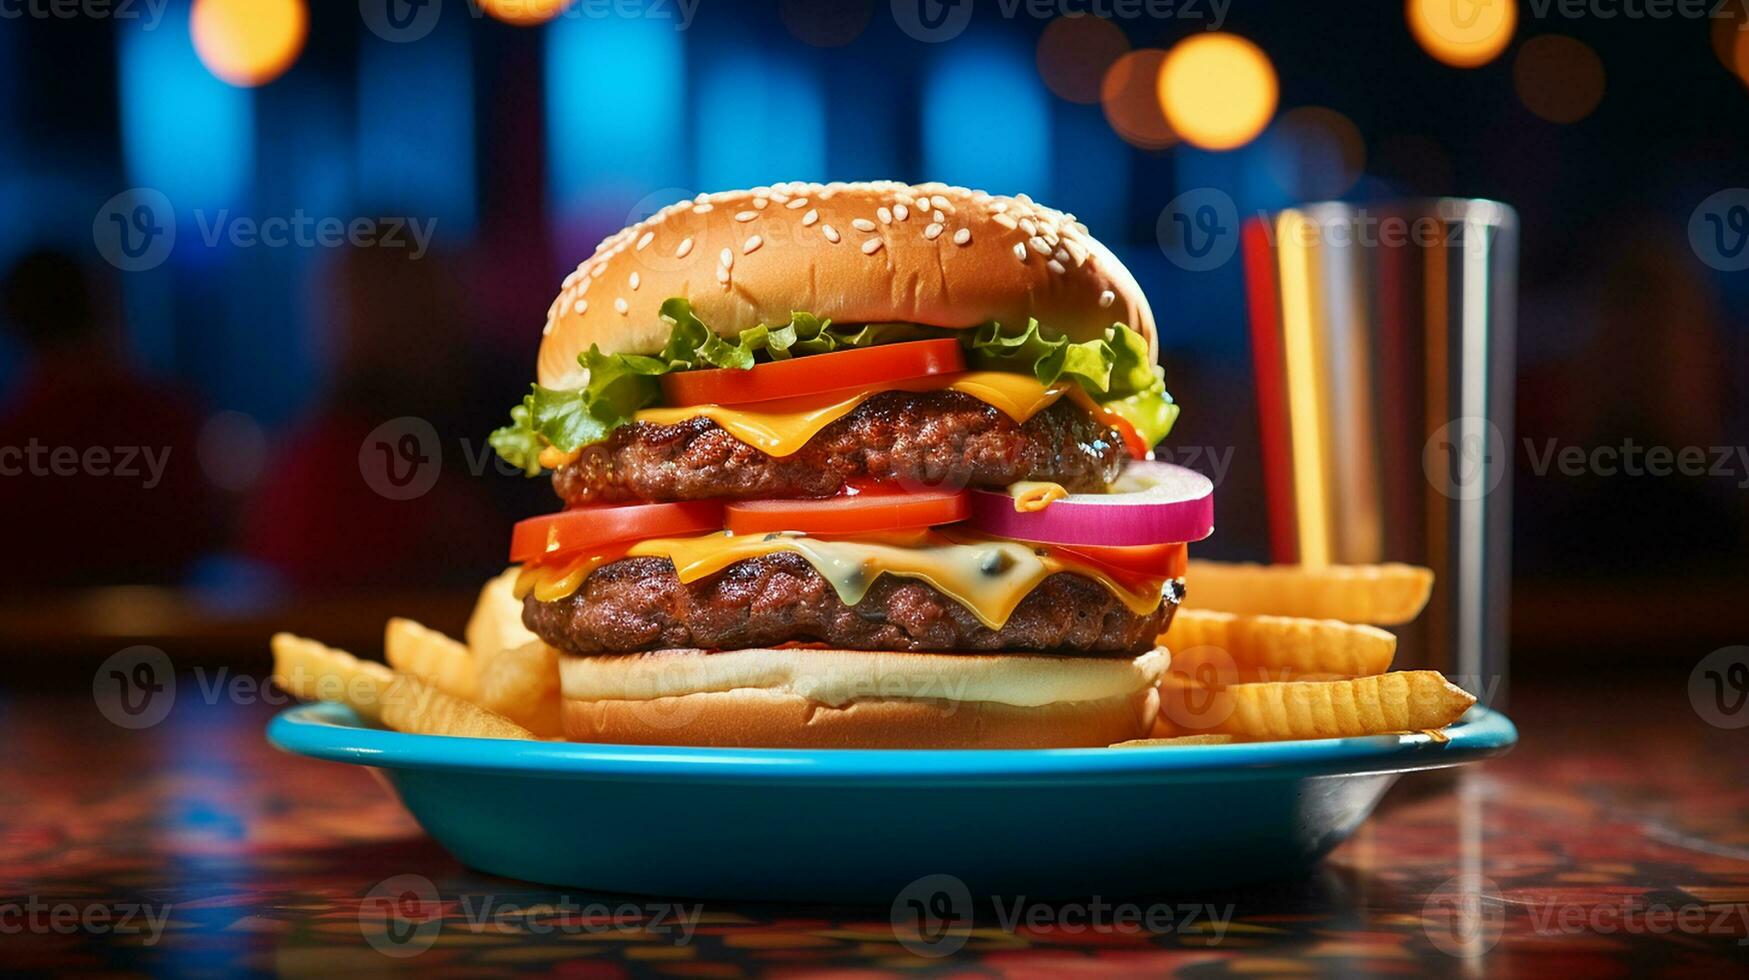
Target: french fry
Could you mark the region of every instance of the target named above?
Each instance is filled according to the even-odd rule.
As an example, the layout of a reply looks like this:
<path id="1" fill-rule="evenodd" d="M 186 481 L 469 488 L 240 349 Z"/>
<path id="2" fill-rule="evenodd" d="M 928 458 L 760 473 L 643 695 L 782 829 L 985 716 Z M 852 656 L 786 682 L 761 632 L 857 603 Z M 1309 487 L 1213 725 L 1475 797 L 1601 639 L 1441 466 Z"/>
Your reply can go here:
<path id="1" fill-rule="evenodd" d="M 531 643 L 497 652 L 482 664 L 478 678 L 478 704 L 524 726 L 541 737 L 561 735 L 558 653 L 539 639 Z"/>
<path id="2" fill-rule="evenodd" d="M 1112 744 L 1110 748 L 1132 748 L 1203 745 L 1230 744 L 1237 741 L 1232 734 L 1206 734 L 1148 738 L 1130 740 Z"/>
<path id="3" fill-rule="evenodd" d="M 1215 731 L 1246 739 L 1283 740 L 1344 737 L 1438 729 L 1457 720 L 1476 701 L 1471 695 L 1449 682 L 1437 671 L 1401 671 L 1343 681 L 1234 684 L 1221 693 L 1231 699 L 1231 713 L 1211 727 Z"/>
<path id="4" fill-rule="evenodd" d="M 1379 628 L 1336 621 L 1265 615 L 1247 615 L 1196 609 L 1178 610 L 1160 642 L 1172 652 L 1172 670 L 1194 674 L 1198 656 L 1210 650 L 1226 652 L 1238 669 L 1240 681 L 1273 680 L 1299 680 L 1376 675 L 1390 668 L 1398 638 Z"/>
<path id="5" fill-rule="evenodd" d="M 446 693 L 468 701 L 477 700 L 477 665 L 466 645 L 409 619 L 393 618 L 388 621 L 385 633 L 385 658 L 395 670 L 424 679 Z"/>
<path id="6" fill-rule="evenodd" d="M 1190 561 L 1187 574 L 1187 608 L 1253 615 L 1292 616 L 1378 625 L 1396 625 L 1412 621 L 1426 605 L 1434 580 L 1430 569 L 1401 564 L 1335 566 L 1317 567 Z"/>
<path id="7" fill-rule="evenodd" d="M 529 739 L 533 737 L 526 729 L 410 675 L 396 673 L 385 666 L 292 634 L 278 633 L 271 640 L 275 663 L 273 677 L 279 686 L 302 699 L 345 703 L 363 718 L 401 732 L 471 737 Z"/>
<path id="8" fill-rule="evenodd" d="M 395 673 L 380 663 L 361 660 L 344 651 L 328 647 L 316 641 L 282 632 L 272 636 L 271 647 L 274 658 L 273 679 L 278 686 L 302 700 L 346 703 L 368 721 L 380 723 L 383 692 L 395 681 Z"/>
<path id="9" fill-rule="evenodd" d="M 451 696 L 416 677 L 400 673 L 383 693 L 382 723 L 400 732 L 465 737 L 530 740 L 535 737 L 530 731 L 501 716 L 462 699 Z"/>
<path id="10" fill-rule="evenodd" d="M 477 659 L 485 660 L 502 651 L 520 647 L 536 641 L 537 637 L 522 624 L 522 604 L 512 593 L 514 583 L 521 570 L 520 566 L 513 566 L 486 583 L 481 591 L 464 633 L 468 647 Z"/>

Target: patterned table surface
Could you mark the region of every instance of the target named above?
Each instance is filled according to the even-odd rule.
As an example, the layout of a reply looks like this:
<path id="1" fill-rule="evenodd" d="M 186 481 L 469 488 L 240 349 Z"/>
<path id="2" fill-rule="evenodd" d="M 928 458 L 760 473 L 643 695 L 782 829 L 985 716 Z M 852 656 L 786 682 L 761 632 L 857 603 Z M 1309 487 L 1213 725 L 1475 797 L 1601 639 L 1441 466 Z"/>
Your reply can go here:
<path id="1" fill-rule="evenodd" d="M 536 972 L 581 976 L 911 975 L 943 972 L 970 976 L 1416 974 L 1628 975 L 1699 972 L 1744 975 L 1749 958 L 1749 728 L 1727 730 L 1700 720 L 1680 685 L 1582 684 L 1516 695 L 1512 711 L 1524 738 L 1515 753 L 1462 773 L 1406 776 L 1362 832 L 1307 879 L 1212 895 L 1175 895 L 1121 910 L 1055 905 L 1015 917 L 983 914 L 951 956 L 918 956 L 896 938 L 886 910 L 679 902 L 555 891 L 469 872 L 426 838 L 366 770 L 288 757 L 265 745 L 261 730 L 275 708 L 245 695 L 179 698 L 168 720 L 140 732 L 106 723 L 89 698 L 0 695 L 0 728 L 7 757 L 0 814 L 0 968 L 10 973 L 336 976 L 387 970 L 476 977 Z M 413 894 L 428 883 L 438 899 L 417 923 L 377 896 Z"/>

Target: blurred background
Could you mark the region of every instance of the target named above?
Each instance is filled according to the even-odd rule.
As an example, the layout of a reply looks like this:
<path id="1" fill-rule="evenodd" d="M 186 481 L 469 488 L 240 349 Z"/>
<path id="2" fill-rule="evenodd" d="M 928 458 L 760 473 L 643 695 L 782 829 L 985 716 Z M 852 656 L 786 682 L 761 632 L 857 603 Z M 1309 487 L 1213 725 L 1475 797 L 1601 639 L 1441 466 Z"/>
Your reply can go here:
<path id="1" fill-rule="evenodd" d="M 512 522 L 555 505 L 549 486 L 498 466 L 483 440 L 527 388 L 546 308 L 562 279 L 604 235 L 692 193 L 796 179 L 940 180 L 1033 197 L 1076 214 L 1130 266 L 1155 303 L 1169 388 L 1185 407 L 1170 456 L 1217 479 L 1220 525 L 1204 556 L 1267 558 L 1244 265 L 1229 239 L 1188 248 L 1175 217 L 1214 192 L 1241 219 L 1305 202 L 1457 195 L 1506 201 L 1520 216 L 1512 627 L 1517 676 L 1600 659 L 1695 658 L 1749 629 L 1749 25 L 1739 5 L 1471 2 L 1321 4 L 1268 0 L 768 0 L 359 0 L 0 0 L 0 522 L 0 646 L 33 676 L 90 678 L 85 660 L 131 642 L 173 640 L 179 658 L 255 661 L 271 628 L 291 628 L 371 651 L 390 613 L 458 630 L 476 584 L 502 565 Z M 1694 465 L 1647 466 L 1653 446 Z"/>

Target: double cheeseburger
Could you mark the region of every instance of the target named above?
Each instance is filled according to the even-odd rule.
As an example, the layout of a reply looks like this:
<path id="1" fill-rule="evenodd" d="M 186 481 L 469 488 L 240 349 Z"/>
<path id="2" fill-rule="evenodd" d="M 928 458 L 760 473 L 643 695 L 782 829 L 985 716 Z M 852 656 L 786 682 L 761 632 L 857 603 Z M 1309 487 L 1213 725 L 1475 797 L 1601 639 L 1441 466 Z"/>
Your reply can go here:
<path id="1" fill-rule="evenodd" d="M 610 236 L 569 276 L 547 314 L 534 388 L 491 439 L 498 453 L 533 476 L 548 470 L 563 509 L 516 525 L 511 552 L 524 624 L 560 653 L 564 731 L 571 740 L 653 744 L 850 747 L 1100 746 L 1149 733 L 1168 654 L 1156 645 L 1183 594 L 1185 543 L 1211 530 L 1207 491 L 1148 458 L 1177 415 L 1156 363 L 1155 319 L 1133 276 L 1071 216 L 1030 201 L 938 184 L 790 184 L 697 196 Z"/>

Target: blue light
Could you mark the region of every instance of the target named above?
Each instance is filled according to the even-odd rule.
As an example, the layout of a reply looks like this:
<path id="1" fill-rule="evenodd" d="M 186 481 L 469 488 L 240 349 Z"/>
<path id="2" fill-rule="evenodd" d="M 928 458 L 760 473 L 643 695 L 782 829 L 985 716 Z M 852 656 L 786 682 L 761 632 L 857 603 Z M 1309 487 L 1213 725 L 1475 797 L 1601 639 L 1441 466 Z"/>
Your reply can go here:
<path id="1" fill-rule="evenodd" d="M 702 77 L 697 89 L 696 133 L 697 173 L 701 188 L 712 190 L 749 187 L 787 180 L 823 180 L 826 176 L 826 119 L 823 86 L 810 61 L 796 57 L 771 54 L 731 41 L 701 64 Z"/>
<path id="2" fill-rule="evenodd" d="M 545 70 L 548 178 L 552 208 L 562 219 L 586 215 L 624 219 L 624 211 L 646 193 L 686 183 L 687 169 L 683 124 L 685 73 L 681 37 L 671 22 L 656 18 L 563 16 L 546 27 Z M 616 216 L 603 211 L 616 208 L 622 213 Z M 609 221 L 616 228 L 623 220 Z"/>
<path id="3" fill-rule="evenodd" d="M 1004 193 L 1041 194 L 1050 185 L 1048 100 L 1033 64 L 1030 48 L 1017 44 L 999 46 L 976 41 L 942 47 L 927 81 L 923 107 L 924 159 L 928 178 Z"/>
<path id="4" fill-rule="evenodd" d="M 469 234 L 475 221 L 474 112 L 470 50 L 465 20 L 440 17 L 432 33 L 416 43 L 390 43 L 361 28 L 357 106 L 357 174 L 361 213 L 433 216 L 449 236 Z"/>
<path id="5" fill-rule="evenodd" d="M 1109 243 L 1126 241 L 1130 228 L 1130 188 L 1132 152 L 1112 130 L 1097 106 L 1065 105 L 1057 111 L 1060 135 L 1056 143 L 1056 187 L 1051 200 L 1052 205 L 1075 214 L 1097 238 Z"/>
<path id="6" fill-rule="evenodd" d="M 211 75 L 199 61 L 189 33 L 187 5 L 169 5 L 155 28 L 147 29 L 143 20 L 118 20 L 118 71 L 123 151 L 129 180 L 135 185 L 155 188 L 166 195 L 181 218 L 195 210 L 231 207 L 245 199 L 252 170 L 253 109 L 250 91 L 230 86 Z"/>

